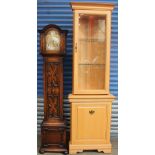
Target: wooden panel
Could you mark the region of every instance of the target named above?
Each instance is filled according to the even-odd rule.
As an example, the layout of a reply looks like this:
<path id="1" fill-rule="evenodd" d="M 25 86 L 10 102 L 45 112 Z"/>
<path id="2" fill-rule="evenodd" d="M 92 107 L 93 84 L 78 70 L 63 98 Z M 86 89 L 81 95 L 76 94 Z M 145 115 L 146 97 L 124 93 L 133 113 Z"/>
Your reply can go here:
<path id="1" fill-rule="evenodd" d="M 43 138 L 43 145 L 47 146 L 48 145 L 60 145 L 61 148 L 61 145 L 66 145 L 66 143 L 64 135 L 66 134 L 65 132 L 65 128 L 55 127 L 56 128 L 52 127 L 54 128 L 50 127 L 49 128 L 45 127 L 47 128 L 42 128 Z"/>
<path id="2" fill-rule="evenodd" d="M 53 124 L 48 124 L 48 125 L 44 123 L 42 126 L 42 128 L 41 133 L 42 131 L 41 138 L 41 142 L 40 153 L 51 152 L 67 152 L 66 147 L 66 131 L 65 126 L 61 123 L 60 122 L 57 126 L 51 125 Z"/>
<path id="3" fill-rule="evenodd" d="M 77 53 L 78 55 L 77 51 L 78 45 L 78 28 L 77 26 L 79 21 L 78 18 L 78 13 L 76 12 L 74 12 L 74 16 L 72 17 L 74 17 L 73 24 L 73 31 L 75 35 L 73 35 L 73 76 L 72 80 L 73 78 L 72 84 L 73 82 L 73 94 L 75 89 L 76 91 L 78 87 L 78 85 L 77 81 L 78 79 L 78 70 L 77 72 L 78 68 L 78 63 L 76 63 L 78 58 Z"/>
<path id="4" fill-rule="evenodd" d="M 45 102 L 45 119 L 54 119 L 63 118 L 62 102 L 63 94 L 63 66 L 62 61 L 63 61 L 61 57 L 54 57 L 50 58 L 45 58 L 45 68 L 44 72 L 45 76 L 44 83 L 45 81 L 45 94 L 44 94 L 46 99 Z"/>
<path id="5" fill-rule="evenodd" d="M 106 137 L 106 128 L 107 120 L 106 111 L 106 107 L 105 105 L 103 106 L 86 106 L 78 107 L 77 110 L 78 119 L 77 122 L 77 138 L 80 139 L 92 139 L 90 140 L 97 139 L 105 139 Z"/>
<path id="6" fill-rule="evenodd" d="M 71 104 L 73 105 L 71 106 L 72 110 L 71 125 L 71 143 L 74 144 L 105 144 L 110 143 L 110 138 L 111 112 L 111 105 L 112 101 L 107 101 L 105 98 L 105 101 L 97 101 L 90 102 L 83 99 L 83 103 L 82 100 L 82 98 L 80 103 L 76 102 Z"/>

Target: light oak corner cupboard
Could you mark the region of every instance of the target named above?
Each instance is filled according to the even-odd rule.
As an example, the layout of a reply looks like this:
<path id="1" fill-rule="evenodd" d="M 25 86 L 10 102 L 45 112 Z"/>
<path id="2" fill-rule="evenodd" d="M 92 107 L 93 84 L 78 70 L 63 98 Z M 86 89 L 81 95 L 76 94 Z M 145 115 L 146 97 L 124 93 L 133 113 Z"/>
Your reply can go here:
<path id="1" fill-rule="evenodd" d="M 106 3 L 97 3 L 75 2 L 71 2 L 71 6 L 73 11 L 73 77 L 72 86 L 73 84 L 72 94 L 69 94 L 68 98 L 71 105 L 71 128 L 69 148 L 69 154 L 75 154 L 78 152 L 82 152 L 85 150 L 97 150 L 100 152 L 111 153 L 112 147 L 110 140 L 111 115 L 112 103 L 115 97 L 111 95 L 109 90 L 110 72 L 110 53 L 111 31 L 111 15 L 114 8 L 114 4 Z"/>

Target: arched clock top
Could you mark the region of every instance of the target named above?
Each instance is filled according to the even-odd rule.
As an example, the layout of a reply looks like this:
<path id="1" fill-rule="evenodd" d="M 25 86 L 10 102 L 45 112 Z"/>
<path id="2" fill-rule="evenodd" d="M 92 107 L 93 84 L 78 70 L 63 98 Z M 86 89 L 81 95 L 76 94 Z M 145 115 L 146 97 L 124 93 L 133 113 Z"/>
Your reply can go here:
<path id="1" fill-rule="evenodd" d="M 40 36 L 40 45 L 41 53 L 43 56 L 52 55 L 60 55 L 60 56 L 65 54 L 66 40 L 67 32 L 69 31 L 65 30 L 62 30 L 59 26 L 51 24 L 46 26 L 41 30 L 39 30 Z"/>

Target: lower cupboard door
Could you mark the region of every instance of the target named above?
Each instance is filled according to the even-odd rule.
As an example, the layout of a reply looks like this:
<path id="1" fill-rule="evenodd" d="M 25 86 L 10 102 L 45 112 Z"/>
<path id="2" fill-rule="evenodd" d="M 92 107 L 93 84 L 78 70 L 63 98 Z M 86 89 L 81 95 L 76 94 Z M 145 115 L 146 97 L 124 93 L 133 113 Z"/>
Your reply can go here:
<path id="1" fill-rule="evenodd" d="M 84 144 L 85 142 L 90 143 L 106 143 L 107 129 L 108 125 L 106 105 L 102 105 L 100 106 L 78 106 L 77 109 L 77 124 L 76 122 L 77 128 L 76 126 L 77 132 L 77 140 L 79 140 L 81 144 L 82 140 Z"/>

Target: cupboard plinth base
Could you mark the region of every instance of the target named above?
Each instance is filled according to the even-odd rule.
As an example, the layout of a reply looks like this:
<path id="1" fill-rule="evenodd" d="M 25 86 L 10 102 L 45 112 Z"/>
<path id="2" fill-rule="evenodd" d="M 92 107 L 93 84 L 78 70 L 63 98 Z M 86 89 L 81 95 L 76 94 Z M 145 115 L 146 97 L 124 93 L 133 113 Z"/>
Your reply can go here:
<path id="1" fill-rule="evenodd" d="M 97 150 L 98 152 L 111 153 L 112 151 L 112 145 L 110 144 L 92 144 L 88 145 L 84 144 L 71 144 L 70 142 L 69 147 L 69 154 L 75 154 L 79 152 L 83 152 L 85 150 Z"/>

